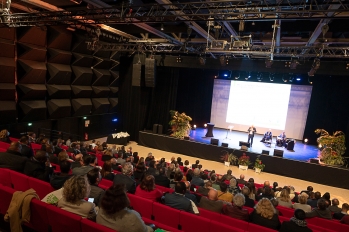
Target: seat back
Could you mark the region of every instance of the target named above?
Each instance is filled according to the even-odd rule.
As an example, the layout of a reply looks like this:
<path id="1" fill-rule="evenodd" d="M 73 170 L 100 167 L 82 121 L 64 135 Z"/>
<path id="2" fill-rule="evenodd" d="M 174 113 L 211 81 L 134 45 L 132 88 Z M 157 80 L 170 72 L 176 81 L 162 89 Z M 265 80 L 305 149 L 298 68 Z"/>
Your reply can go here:
<path id="1" fill-rule="evenodd" d="M 8 143 L 7 143 L 0 141 L 0 148 L 1 148 L 5 149 L 5 151 L 9 148 L 10 144 Z"/>
<path id="2" fill-rule="evenodd" d="M 16 190 L 19 191 L 25 191 L 29 189 L 29 183 L 28 179 L 29 177 L 25 175 L 14 171 L 10 171 L 12 187 Z"/>
<path id="3" fill-rule="evenodd" d="M 277 206 L 276 209 L 278 209 L 282 216 L 290 218 L 294 216 L 294 209 L 292 209 L 280 206 Z"/>
<path id="4" fill-rule="evenodd" d="M 28 178 L 29 186 L 29 187 L 34 189 L 40 198 L 41 199 L 45 197 L 49 193 L 54 191 L 53 187 L 48 183 L 41 180 L 39 180 L 35 178 L 30 177 Z"/>
<path id="5" fill-rule="evenodd" d="M 52 232 L 74 232 L 81 231 L 80 220 L 81 222 L 81 216 L 77 215 L 61 209 L 55 206 L 49 205 L 47 205 L 47 212 L 49 225 L 51 226 Z"/>
<path id="6" fill-rule="evenodd" d="M 0 185 L 0 213 L 3 215 L 5 215 L 8 208 L 12 199 L 12 196 L 15 191 L 15 190 L 7 186 Z"/>
<path id="7" fill-rule="evenodd" d="M 143 217 L 151 219 L 152 217 L 152 213 L 153 201 L 147 199 L 141 198 L 143 197 L 136 196 L 132 194 L 127 194 L 130 200 L 130 203 L 134 210 L 138 212 Z"/>
<path id="8" fill-rule="evenodd" d="M 108 180 L 104 179 L 102 179 L 99 184 L 100 184 L 107 187 L 108 188 L 112 186 L 113 185 L 113 181 Z"/>
<path id="9" fill-rule="evenodd" d="M 199 214 L 200 216 L 205 218 L 208 219 L 215 221 L 220 221 L 221 215 L 220 213 L 214 212 L 201 208 L 199 208 Z"/>
<path id="10" fill-rule="evenodd" d="M 143 220 L 145 224 L 153 224 L 158 228 L 162 229 L 166 231 L 177 232 L 182 232 L 179 230 L 171 227 L 158 222 L 156 222 L 154 221 L 143 217 L 142 220 Z"/>
<path id="11" fill-rule="evenodd" d="M 165 205 L 161 204 L 157 202 L 154 202 L 153 205 L 153 220 L 160 223 L 167 225 L 174 228 L 178 228 L 180 215 L 180 210 L 175 209 Z"/>
<path id="12" fill-rule="evenodd" d="M 248 224 L 248 229 L 245 231 L 252 232 L 274 232 L 277 231 L 266 227 L 265 227 L 251 223 Z"/>
<path id="13" fill-rule="evenodd" d="M 11 182 L 10 170 L 9 169 L 1 168 L 0 169 L 0 184 L 1 184 L 8 187 L 12 187 Z"/>
<path id="14" fill-rule="evenodd" d="M 240 229 L 234 225 L 229 225 L 225 223 L 219 222 L 218 222 L 215 220 L 211 220 L 210 225 L 210 232 L 222 231 L 231 232 L 244 232 L 244 230 Z"/>
<path id="15" fill-rule="evenodd" d="M 49 223 L 47 213 L 47 204 L 37 199 L 32 199 L 30 207 L 31 211 L 31 213 L 30 222 L 25 224 L 36 231 L 41 232 L 47 232 L 49 229 Z"/>
<path id="16" fill-rule="evenodd" d="M 245 221 L 233 218 L 229 216 L 223 215 L 221 215 L 221 217 L 219 221 L 226 224 L 233 225 L 234 225 L 234 226 L 246 231 L 248 227 L 248 225 L 249 223 Z"/>
<path id="17" fill-rule="evenodd" d="M 166 192 L 171 193 L 175 191 L 173 189 L 158 185 L 156 185 L 156 189 L 160 190 L 161 192 L 166 193 Z"/>
<path id="18" fill-rule="evenodd" d="M 203 232 L 210 232 L 210 220 L 188 212 L 181 211 L 180 214 L 180 219 L 179 223 L 181 227 L 180 229 L 187 232 L 194 232 L 198 231 Z"/>
<path id="19" fill-rule="evenodd" d="M 90 220 L 86 219 L 82 219 L 81 222 L 81 231 L 84 232 L 114 232 L 116 231 L 107 227 L 96 223 Z"/>
<path id="20" fill-rule="evenodd" d="M 349 225 L 347 225 L 330 220 L 322 218 L 315 217 L 313 218 L 307 218 L 306 221 L 308 222 L 308 226 L 310 224 L 318 226 L 324 228 L 330 228 L 331 230 L 338 231 L 349 231 Z"/>

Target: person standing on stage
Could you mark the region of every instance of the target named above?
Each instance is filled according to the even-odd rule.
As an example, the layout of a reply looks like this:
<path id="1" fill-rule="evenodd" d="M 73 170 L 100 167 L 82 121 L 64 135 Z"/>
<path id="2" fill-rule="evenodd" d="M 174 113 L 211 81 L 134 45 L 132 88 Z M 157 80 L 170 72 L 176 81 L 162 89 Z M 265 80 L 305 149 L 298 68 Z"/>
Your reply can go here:
<path id="1" fill-rule="evenodd" d="M 249 126 L 248 133 L 248 142 L 247 140 L 248 144 L 250 142 L 252 148 L 254 134 L 256 131 L 256 129 L 253 124 L 250 128 Z M 251 143 L 250 141 L 251 139 Z"/>

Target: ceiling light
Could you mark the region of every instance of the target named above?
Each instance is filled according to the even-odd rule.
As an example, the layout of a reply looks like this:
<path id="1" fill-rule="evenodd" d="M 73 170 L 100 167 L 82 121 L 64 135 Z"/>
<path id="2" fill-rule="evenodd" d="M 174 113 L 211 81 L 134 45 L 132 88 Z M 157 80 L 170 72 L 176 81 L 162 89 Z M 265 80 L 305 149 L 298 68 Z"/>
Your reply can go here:
<path id="1" fill-rule="evenodd" d="M 253 20 L 252 25 L 253 26 L 255 26 L 255 22 Z"/>
<path id="2" fill-rule="evenodd" d="M 162 32 L 164 29 L 164 24 L 162 22 L 161 26 L 160 30 L 161 29 Z"/>
<path id="3" fill-rule="evenodd" d="M 308 77 L 308 83 L 312 85 L 314 83 L 312 82 L 310 77 Z"/>
<path id="4" fill-rule="evenodd" d="M 176 62 L 178 63 L 182 63 L 182 59 L 180 55 L 176 58 Z"/>
<path id="5" fill-rule="evenodd" d="M 346 64 L 346 68 L 348 71 L 349 67 L 349 63 Z"/>

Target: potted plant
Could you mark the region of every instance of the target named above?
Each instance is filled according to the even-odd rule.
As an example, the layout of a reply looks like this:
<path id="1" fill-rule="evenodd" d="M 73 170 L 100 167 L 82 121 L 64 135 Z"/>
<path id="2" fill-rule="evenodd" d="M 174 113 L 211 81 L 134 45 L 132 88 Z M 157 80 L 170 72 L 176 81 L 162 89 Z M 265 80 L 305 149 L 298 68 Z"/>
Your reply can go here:
<path id="1" fill-rule="evenodd" d="M 318 129 L 314 131 L 316 134 L 320 134 L 320 136 L 317 140 L 320 149 L 320 153 L 319 157 L 320 161 L 328 165 L 336 165 L 340 166 L 344 164 L 344 159 L 342 155 L 344 154 L 346 149 L 345 144 L 345 134 L 341 131 L 337 131 L 332 134 L 334 135 L 330 135 L 326 130 L 322 129 Z"/>
<path id="2" fill-rule="evenodd" d="M 248 165 L 250 165 L 251 164 L 250 159 L 249 155 L 248 157 L 244 152 L 243 155 L 238 159 L 239 169 L 246 170 L 248 169 Z"/>
<path id="3" fill-rule="evenodd" d="M 225 165 L 226 166 L 230 166 L 230 164 L 236 165 L 236 163 L 238 159 L 234 154 L 233 156 L 233 153 L 228 154 L 230 153 L 226 151 L 222 151 L 225 153 L 221 156 L 221 160 L 223 160 Z"/>
<path id="4" fill-rule="evenodd" d="M 172 120 L 168 123 L 171 127 L 171 132 L 172 130 L 171 136 L 182 139 L 190 134 L 191 126 L 189 122 L 192 121 L 192 118 L 188 116 L 183 112 L 184 113 L 180 113 L 177 111 L 171 110 L 170 112 Z"/>
<path id="5" fill-rule="evenodd" d="M 261 160 L 258 158 L 257 158 L 255 162 L 254 167 L 256 173 L 260 173 L 265 168 L 265 164 L 263 164 Z"/>

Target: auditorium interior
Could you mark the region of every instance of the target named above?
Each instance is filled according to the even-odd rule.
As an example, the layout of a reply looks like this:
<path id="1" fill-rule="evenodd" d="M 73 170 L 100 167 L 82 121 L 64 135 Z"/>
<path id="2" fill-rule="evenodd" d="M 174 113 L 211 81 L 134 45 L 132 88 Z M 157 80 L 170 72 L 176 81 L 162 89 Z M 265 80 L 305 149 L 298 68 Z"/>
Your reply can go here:
<path id="1" fill-rule="evenodd" d="M 59 138 L 90 143 L 94 140 L 102 142 L 117 141 L 113 135 L 122 132 L 128 132 L 127 143 L 108 142 L 109 146 L 131 146 L 142 158 L 152 153 L 157 161 L 164 157 L 169 164 L 172 157 L 180 157 L 192 164 L 199 159 L 204 169 L 223 175 L 230 169 L 236 178 L 243 174 L 261 185 L 265 181 L 278 182 L 280 187 L 292 185 L 297 193 L 311 186 L 322 194 L 328 192 L 342 204 L 349 203 L 349 151 L 344 151 L 344 165 L 330 166 L 319 163 L 316 158 L 322 149 L 317 142 L 319 135 L 315 133 L 315 129 L 323 129 L 331 133 L 342 131 L 345 135 L 345 146 L 349 147 L 349 18 L 349 1 L 345 0 L 216 0 L 34 0 L 2 0 L 0 7 L 0 131 L 4 129 L 10 132 L 10 137 L 18 139 L 32 132 L 46 135 L 51 141 Z M 263 172 L 257 174 L 251 165 L 247 171 L 234 166 L 225 166 L 220 156 L 223 149 L 240 157 L 244 152 L 250 156 L 253 163 L 258 157 L 267 166 Z M 172 109 L 192 117 L 190 134 L 184 139 L 171 138 L 170 113 Z M 35 212 L 40 211 L 33 219 L 33 223 L 25 223 L 25 231 L 59 231 L 60 225 L 53 224 L 40 210 L 47 209 L 39 204 L 35 204 Z M 271 125 L 275 125 L 274 137 L 284 131 L 295 140 L 295 148 L 289 149 L 277 147 L 274 140 L 269 146 L 259 141 Z M 213 231 L 212 227 L 240 231 L 270 231 L 247 223 L 240 227 L 225 227 L 224 223 L 210 222 L 219 217 L 211 214 L 204 219 L 194 218 L 205 232 Z M 265 126 L 259 126 L 251 148 L 245 151 L 240 150 L 239 141 L 247 141 L 247 129 L 253 122 L 244 124 L 249 111 L 260 112 L 258 122 L 265 120 Z M 146 224 L 154 224 L 170 231 L 197 231 L 190 225 L 180 222 L 171 227 L 166 220 L 156 220 L 153 203 L 153 215 L 147 217 L 147 211 L 140 215 Z M 322 221 L 308 220 L 314 231 L 349 231 L 349 226 L 334 222 L 321 229 Z M 0 191 L 9 202 L 12 196 L 11 188 L 15 190 L 12 178 L 13 172 L 0 171 L 0 186 L 7 184 L 10 189 Z M 77 225 L 68 220 L 66 226 L 73 224 L 82 231 L 108 231 L 81 219 Z M 287 104 L 282 104 L 281 95 L 271 94 L 270 85 L 288 89 Z M 243 88 L 244 83 L 268 85 L 260 95 L 253 95 L 251 84 Z M 212 144 L 212 136 L 207 136 L 207 123 L 215 123 L 214 132 L 217 144 Z M 235 85 L 246 90 L 237 101 L 232 89 Z M 282 114 L 287 122 L 268 122 Z M 8 231 L 8 224 L 1 219 L 0 230 Z M 284 157 L 276 157 L 271 154 L 281 149 Z M 242 126 L 231 127 L 233 120 L 240 120 Z M 131 204 L 134 209 L 144 210 L 131 199 Z M 0 205 L 0 214 L 4 216 L 7 209 Z M 226 114 L 234 106 L 234 116 Z M 253 101 L 253 108 L 246 105 L 249 100 Z M 40 225 L 39 220 L 47 219 L 46 224 Z M 267 150 L 269 155 L 261 155 L 262 150 Z"/>

